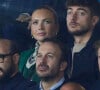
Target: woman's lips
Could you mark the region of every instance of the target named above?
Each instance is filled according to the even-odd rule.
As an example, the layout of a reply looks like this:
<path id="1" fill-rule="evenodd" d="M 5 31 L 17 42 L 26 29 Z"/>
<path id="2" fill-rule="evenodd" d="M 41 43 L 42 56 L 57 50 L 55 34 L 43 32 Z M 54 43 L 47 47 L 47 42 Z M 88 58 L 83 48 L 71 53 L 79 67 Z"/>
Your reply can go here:
<path id="1" fill-rule="evenodd" d="M 45 36 L 46 33 L 38 33 L 39 36 Z"/>

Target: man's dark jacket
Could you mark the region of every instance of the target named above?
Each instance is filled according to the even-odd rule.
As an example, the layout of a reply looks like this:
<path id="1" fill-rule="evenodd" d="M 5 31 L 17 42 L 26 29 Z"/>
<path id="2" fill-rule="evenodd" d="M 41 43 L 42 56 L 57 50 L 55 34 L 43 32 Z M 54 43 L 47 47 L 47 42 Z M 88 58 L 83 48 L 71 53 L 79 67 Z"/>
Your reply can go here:
<path id="1" fill-rule="evenodd" d="M 70 78 L 73 82 L 74 81 L 78 82 L 82 84 L 86 87 L 88 87 L 88 85 L 93 83 L 94 81 L 98 79 L 98 67 L 97 58 L 94 46 L 95 41 L 96 41 L 100 38 L 100 34 L 98 37 L 97 33 L 93 32 L 93 34 L 90 39 L 87 43 L 85 47 L 78 53 L 75 53 L 73 57 L 74 58 L 73 63 L 73 70 L 72 74 Z M 72 51 L 71 51 L 73 47 L 74 41 L 73 39 L 71 43 L 71 40 L 69 45 L 70 49 L 68 60 L 69 60 L 68 63 L 69 71 L 71 70 L 72 62 Z"/>
<path id="2" fill-rule="evenodd" d="M 23 78 L 23 76 L 19 73 L 18 72 L 15 76 L 3 82 L 0 82 L 0 90 L 29 90 L 27 89 L 35 84 L 36 83 L 34 83 Z"/>

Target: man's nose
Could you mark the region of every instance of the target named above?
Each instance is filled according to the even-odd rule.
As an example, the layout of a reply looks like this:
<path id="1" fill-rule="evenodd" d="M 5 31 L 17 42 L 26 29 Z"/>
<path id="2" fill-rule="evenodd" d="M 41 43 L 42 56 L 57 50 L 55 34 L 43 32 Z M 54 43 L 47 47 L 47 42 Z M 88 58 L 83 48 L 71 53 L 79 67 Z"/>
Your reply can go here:
<path id="1" fill-rule="evenodd" d="M 77 19 L 77 13 L 73 13 L 72 18 L 72 20 L 76 21 Z"/>
<path id="2" fill-rule="evenodd" d="M 45 62 L 44 63 L 47 61 L 47 57 L 45 56 L 43 56 L 41 62 Z"/>

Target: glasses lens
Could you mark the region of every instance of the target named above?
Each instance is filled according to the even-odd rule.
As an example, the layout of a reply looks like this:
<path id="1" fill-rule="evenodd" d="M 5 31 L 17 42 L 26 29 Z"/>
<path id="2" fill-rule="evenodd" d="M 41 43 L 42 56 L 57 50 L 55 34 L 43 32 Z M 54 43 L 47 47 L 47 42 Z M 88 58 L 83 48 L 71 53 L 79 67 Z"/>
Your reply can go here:
<path id="1" fill-rule="evenodd" d="M 5 57 L 12 55 L 11 53 L 7 54 L 0 54 L 0 62 L 3 62 Z"/>

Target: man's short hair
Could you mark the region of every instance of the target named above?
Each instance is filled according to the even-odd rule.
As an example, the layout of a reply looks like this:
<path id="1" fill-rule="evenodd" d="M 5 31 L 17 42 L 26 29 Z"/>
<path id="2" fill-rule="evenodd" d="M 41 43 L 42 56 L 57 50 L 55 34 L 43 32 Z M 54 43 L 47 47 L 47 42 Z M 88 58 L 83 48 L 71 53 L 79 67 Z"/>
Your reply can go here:
<path id="1" fill-rule="evenodd" d="M 20 55 L 20 52 L 17 42 L 16 42 L 12 40 L 11 41 L 11 49 L 10 49 L 12 53 L 19 53 Z"/>
<path id="2" fill-rule="evenodd" d="M 93 15 L 100 16 L 100 5 L 99 0 L 66 0 L 66 8 L 68 8 L 70 6 L 75 6 L 73 5 L 79 6 L 88 7 Z"/>
<path id="3" fill-rule="evenodd" d="M 20 53 L 20 50 L 18 46 L 18 43 L 13 40 L 6 38 L 3 37 L 3 38 L 0 37 L 0 41 L 1 40 L 5 39 L 3 40 L 9 40 L 10 44 L 10 53 L 12 54 L 16 53 Z"/>
<path id="4" fill-rule="evenodd" d="M 64 43 L 59 40 L 57 39 L 59 38 L 46 38 L 48 39 L 44 39 L 42 43 L 49 42 L 53 43 L 57 45 L 58 45 L 58 46 L 61 51 L 61 59 L 60 57 L 62 63 L 62 61 L 63 61 L 67 62 L 68 60 L 67 61 L 68 57 L 68 49 L 65 43 Z"/>

